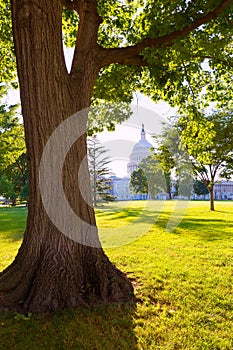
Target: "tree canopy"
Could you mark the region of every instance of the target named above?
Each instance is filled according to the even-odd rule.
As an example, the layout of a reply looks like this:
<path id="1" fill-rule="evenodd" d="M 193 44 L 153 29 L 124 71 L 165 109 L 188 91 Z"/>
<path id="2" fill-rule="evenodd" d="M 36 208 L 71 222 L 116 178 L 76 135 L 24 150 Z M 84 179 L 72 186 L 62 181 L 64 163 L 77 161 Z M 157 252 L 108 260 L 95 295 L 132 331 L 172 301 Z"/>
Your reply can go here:
<path id="1" fill-rule="evenodd" d="M 162 99 L 167 101 L 172 105 L 179 105 L 183 108 L 192 105 L 204 105 L 203 94 L 207 100 L 216 100 L 230 103 L 229 95 L 223 93 L 231 79 L 232 73 L 232 51 L 231 47 L 233 30 L 232 0 L 208 0 L 204 1 L 165 0 L 161 1 L 149 0 L 145 1 L 139 0 L 93 1 L 87 10 L 86 5 L 89 1 L 71 0 L 63 0 L 64 7 L 63 14 L 63 38 L 65 45 L 72 47 L 84 46 L 82 42 L 86 33 L 91 30 L 95 31 L 96 51 L 99 62 L 100 72 L 96 80 L 93 97 L 95 101 L 100 100 L 119 102 L 130 102 L 132 98 L 132 92 L 138 90 L 150 97 L 155 101 Z M 1 82 L 15 81 L 15 62 L 11 30 L 10 13 L 10 4 L 8 0 L 0 2 L 1 19 L 0 34 L 1 56 Z M 76 48 L 72 68 L 73 72 L 80 58 Z M 87 26 L 87 14 L 94 18 Z"/>
<path id="2" fill-rule="evenodd" d="M 198 105 L 202 104 L 203 89 L 208 85 L 209 91 L 216 81 L 210 70 L 210 66 L 219 78 L 219 70 L 226 72 L 226 67 L 231 68 L 232 58 L 230 52 L 230 44 L 232 40 L 232 1 L 176 1 L 136 1 L 98 1 L 98 11 L 101 23 L 98 30 L 98 44 L 102 69 L 96 82 L 94 96 L 100 98 L 110 100 L 130 101 L 132 97 L 132 91 L 138 90 L 149 96 L 155 101 L 162 99 L 167 101 L 172 105 L 178 105 L 183 108 L 193 104 Z M 75 36 L 76 32 L 70 20 L 69 29 L 66 33 L 67 43 L 73 45 L 77 44 Z M 66 0 L 67 7 L 77 8 L 78 13 L 82 10 L 79 1 L 75 2 L 77 7 Z M 211 98 L 210 94 L 206 94 L 207 98 Z M 221 56 L 224 51 L 224 58 Z"/>

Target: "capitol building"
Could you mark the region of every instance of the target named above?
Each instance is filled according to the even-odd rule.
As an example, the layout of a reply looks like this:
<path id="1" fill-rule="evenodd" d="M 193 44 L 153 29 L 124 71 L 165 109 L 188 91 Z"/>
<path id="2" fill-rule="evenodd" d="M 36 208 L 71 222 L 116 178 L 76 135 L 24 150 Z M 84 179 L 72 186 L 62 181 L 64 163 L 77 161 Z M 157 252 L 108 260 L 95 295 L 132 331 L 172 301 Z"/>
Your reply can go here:
<path id="1" fill-rule="evenodd" d="M 129 162 L 127 165 L 127 176 L 121 178 L 114 176 L 110 177 L 112 189 L 112 193 L 116 198 L 116 200 L 128 200 L 147 199 L 148 195 L 146 194 L 137 194 L 132 192 L 132 189 L 130 189 L 130 176 L 132 172 L 138 168 L 138 164 L 145 158 L 150 155 L 150 150 L 153 146 L 147 141 L 144 126 L 142 123 L 141 135 L 141 139 L 134 146 L 131 153 L 129 158 Z"/>
<path id="2" fill-rule="evenodd" d="M 144 124 L 142 124 L 141 137 L 140 141 L 134 146 L 132 152 L 130 156 L 130 161 L 127 166 L 127 172 L 129 175 L 135 170 L 138 168 L 138 164 L 145 158 L 150 155 L 150 148 L 154 147 L 146 140 L 146 134 L 144 128 Z"/>

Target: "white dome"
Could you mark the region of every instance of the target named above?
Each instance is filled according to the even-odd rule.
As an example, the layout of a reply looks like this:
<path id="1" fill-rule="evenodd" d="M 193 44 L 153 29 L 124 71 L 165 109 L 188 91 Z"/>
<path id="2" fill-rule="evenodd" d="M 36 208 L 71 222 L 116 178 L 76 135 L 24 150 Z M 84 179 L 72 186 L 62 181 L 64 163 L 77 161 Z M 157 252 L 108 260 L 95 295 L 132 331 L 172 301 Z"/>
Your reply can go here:
<path id="1" fill-rule="evenodd" d="M 133 153 L 140 152 L 146 152 L 148 153 L 150 148 L 153 146 L 146 140 L 140 140 L 133 148 L 133 150 L 131 154 L 132 155 Z"/>
<path id="2" fill-rule="evenodd" d="M 153 147 L 146 139 L 145 134 L 146 134 L 144 130 L 144 126 L 142 123 L 141 139 L 133 148 L 132 152 L 130 156 L 130 162 L 127 167 L 128 168 L 128 172 L 129 174 L 133 172 L 133 171 L 137 169 L 137 165 L 145 158 L 149 155 L 150 155 L 150 148 Z"/>

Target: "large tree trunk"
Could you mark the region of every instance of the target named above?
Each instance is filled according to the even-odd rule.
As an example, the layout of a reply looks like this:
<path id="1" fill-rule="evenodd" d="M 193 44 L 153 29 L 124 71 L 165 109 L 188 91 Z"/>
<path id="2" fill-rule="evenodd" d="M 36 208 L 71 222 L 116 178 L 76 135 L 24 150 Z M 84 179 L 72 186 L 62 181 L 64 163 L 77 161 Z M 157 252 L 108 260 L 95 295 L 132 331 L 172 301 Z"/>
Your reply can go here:
<path id="1" fill-rule="evenodd" d="M 93 238 L 94 243 L 91 247 L 71 239 L 62 233 L 51 221 L 43 205 L 39 185 L 39 167 L 44 147 L 55 129 L 72 114 L 89 106 L 94 82 L 99 71 L 92 53 L 84 57 L 85 69 L 75 74 L 68 74 L 63 56 L 61 22 L 62 4 L 59 0 L 42 0 L 38 2 L 29 0 L 12 0 L 13 27 L 23 115 L 29 168 L 30 192 L 29 196 L 27 225 L 22 245 L 14 261 L 0 276 L 0 304 L 2 308 L 9 308 L 22 307 L 24 311 L 41 312 L 70 307 L 74 307 L 92 300 L 100 300 L 106 302 L 127 300 L 134 290 L 125 275 L 121 272 L 109 261 L 99 244 L 96 229 Z M 63 184 L 66 197 L 74 213 L 86 223 L 95 227 L 94 209 L 83 199 L 79 186 L 79 167 L 86 154 L 86 142 L 84 134 L 73 146 L 67 155 L 63 169 Z M 81 237 L 85 237 L 89 232 L 80 232 Z M 59 209 L 59 205 L 55 201 L 54 206 Z M 88 183 L 83 186 L 90 190 Z M 88 230 L 84 224 L 83 230 Z"/>

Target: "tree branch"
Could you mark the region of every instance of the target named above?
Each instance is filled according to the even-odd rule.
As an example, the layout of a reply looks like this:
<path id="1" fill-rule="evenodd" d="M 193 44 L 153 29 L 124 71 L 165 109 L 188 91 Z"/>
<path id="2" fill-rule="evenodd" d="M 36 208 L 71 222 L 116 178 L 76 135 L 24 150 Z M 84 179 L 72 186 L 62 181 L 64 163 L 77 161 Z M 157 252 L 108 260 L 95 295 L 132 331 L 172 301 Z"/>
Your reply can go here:
<path id="1" fill-rule="evenodd" d="M 233 25 L 233 21 L 230 19 L 229 15 L 226 15 L 225 17 L 229 25 L 230 23 L 231 27 Z"/>
<path id="2" fill-rule="evenodd" d="M 86 65 L 88 56 L 91 53 L 93 53 L 97 46 L 98 30 L 99 26 L 103 19 L 99 16 L 97 8 L 97 0 L 79 0 L 79 24 L 75 49 L 72 65 L 71 71 L 71 75 L 74 77 L 79 72 L 83 71 Z"/>
<path id="3" fill-rule="evenodd" d="M 220 4 L 212 11 L 195 20 L 194 20 L 192 24 L 187 26 L 180 30 L 175 31 L 157 38 L 146 38 L 141 42 L 135 45 L 121 48 L 114 48 L 110 49 L 104 48 L 99 46 L 99 54 L 101 55 L 102 61 L 101 67 L 103 67 L 112 63 L 131 64 L 136 66 L 149 65 L 147 61 L 140 55 L 141 51 L 146 48 L 155 48 L 160 46 L 165 47 L 171 46 L 174 42 L 176 40 L 183 37 L 201 25 L 208 23 L 209 21 L 218 17 L 227 7 L 233 3 L 233 0 L 222 0 Z"/>
<path id="4" fill-rule="evenodd" d="M 208 185 L 209 179 L 208 180 L 208 175 L 204 173 L 198 173 L 197 175 L 200 180 L 207 185 Z"/>
<path id="5" fill-rule="evenodd" d="M 182 67 L 183 65 L 185 75 L 190 89 L 191 93 L 193 97 L 193 101 L 195 101 L 195 96 L 196 98 L 194 91 L 189 77 L 188 74 L 186 67 L 183 61 L 182 62 Z"/>

